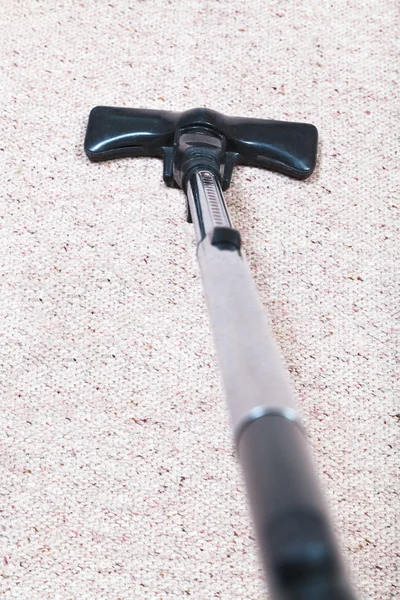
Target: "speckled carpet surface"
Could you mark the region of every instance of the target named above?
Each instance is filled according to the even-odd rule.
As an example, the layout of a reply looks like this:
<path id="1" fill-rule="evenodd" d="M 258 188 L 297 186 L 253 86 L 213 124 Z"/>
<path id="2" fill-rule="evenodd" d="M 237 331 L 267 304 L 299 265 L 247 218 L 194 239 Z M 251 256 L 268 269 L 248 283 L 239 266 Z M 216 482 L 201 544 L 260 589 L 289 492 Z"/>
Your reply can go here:
<path id="1" fill-rule="evenodd" d="M 286 1 L 110 1 L 0 0 L 1 143 L 0 320 L 1 459 L 0 510 L 0 597 L 15 600 L 164 600 L 174 598 L 258 600 L 267 597 L 247 508 L 243 482 L 233 448 L 195 255 L 194 230 L 186 221 L 184 194 L 163 185 L 161 161 L 143 158 L 91 165 L 82 150 L 89 109 L 97 104 L 182 110 L 202 105 L 232 115 L 312 122 L 320 132 L 318 169 L 303 183 L 261 170 L 237 167 L 227 198 L 233 222 L 240 231 L 257 285 L 291 375 L 338 534 L 359 599 L 389 600 L 400 596 L 399 575 L 398 391 L 395 363 L 398 287 L 395 260 L 399 253 L 398 208 L 398 5 L 392 0 L 290 2 Z"/>

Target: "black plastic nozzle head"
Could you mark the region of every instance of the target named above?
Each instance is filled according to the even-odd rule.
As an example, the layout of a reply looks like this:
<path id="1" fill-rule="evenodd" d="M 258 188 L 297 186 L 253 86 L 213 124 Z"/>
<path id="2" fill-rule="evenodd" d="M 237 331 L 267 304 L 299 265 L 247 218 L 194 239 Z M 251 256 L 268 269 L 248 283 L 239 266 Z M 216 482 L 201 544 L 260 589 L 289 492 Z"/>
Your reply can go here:
<path id="1" fill-rule="evenodd" d="M 187 173 L 182 173 L 176 162 L 184 163 L 187 157 L 177 156 L 177 152 L 182 151 L 182 135 L 198 133 L 200 145 L 206 150 L 205 135 L 213 138 L 211 153 L 199 152 L 200 163 L 204 159 L 210 158 L 214 151 L 218 156 L 214 168 L 221 176 L 222 185 L 225 190 L 229 187 L 234 164 L 242 164 L 266 168 L 301 180 L 311 175 L 315 167 L 317 150 L 318 134 L 316 127 L 310 124 L 234 117 L 225 116 L 209 109 L 199 108 L 180 113 L 165 111 L 108 107 L 99 106 L 91 110 L 85 140 L 85 151 L 91 161 L 98 161 L 124 157 L 145 156 L 155 156 L 164 158 L 164 181 L 169 185 L 183 187 Z M 190 144 L 192 159 L 195 153 L 193 134 Z"/>

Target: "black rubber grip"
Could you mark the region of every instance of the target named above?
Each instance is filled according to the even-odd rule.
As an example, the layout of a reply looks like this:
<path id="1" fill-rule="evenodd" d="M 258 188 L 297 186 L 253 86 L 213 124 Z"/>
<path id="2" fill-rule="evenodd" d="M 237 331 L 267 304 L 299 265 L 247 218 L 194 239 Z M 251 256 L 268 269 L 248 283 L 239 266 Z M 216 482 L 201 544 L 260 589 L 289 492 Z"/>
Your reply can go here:
<path id="1" fill-rule="evenodd" d="M 238 443 L 239 458 L 243 469 L 262 560 L 274 600 L 355 600 L 341 562 L 324 504 L 319 489 L 304 434 L 297 424 L 281 416 L 265 416 L 251 422 L 244 428 Z"/>

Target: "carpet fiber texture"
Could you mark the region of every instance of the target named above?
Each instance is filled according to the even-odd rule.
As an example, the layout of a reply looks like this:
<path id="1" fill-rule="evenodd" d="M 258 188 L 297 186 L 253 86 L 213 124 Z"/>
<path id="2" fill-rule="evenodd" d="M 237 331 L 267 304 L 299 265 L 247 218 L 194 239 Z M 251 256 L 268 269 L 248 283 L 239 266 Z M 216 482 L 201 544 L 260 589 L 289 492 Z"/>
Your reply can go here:
<path id="1" fill-rule="evenodd" d="M 398 440 L 399 410 L 395 370 L 398 233 L 398 63 L 398 6 L 394 0 L 311 0 L 307 2 L 216 0 L 96 0 L 0 0 L 1 130 L 0 335 L 1 445 L 0 598 L 19 600 L 237 599 L 260 600 L 267 597 L 250 521 L 242 477 L 234 451 L 196 259 L 193 226 L 186 222 L 184 194 L 163 184 L 161 161 L 146 158 L 91 164 L 82 149 L 89 110 L 97 104 L 178 110 L 204 106 L 230 115 L 312 122 L 320 131 L 318 167 L 306 183 L 248 167 L 236 168 L 227 199 L 234 225 L 241 231 L 247 257 L 291 376 L 332 516 L 359 598 L 385 600 L 399 597 Z"/>

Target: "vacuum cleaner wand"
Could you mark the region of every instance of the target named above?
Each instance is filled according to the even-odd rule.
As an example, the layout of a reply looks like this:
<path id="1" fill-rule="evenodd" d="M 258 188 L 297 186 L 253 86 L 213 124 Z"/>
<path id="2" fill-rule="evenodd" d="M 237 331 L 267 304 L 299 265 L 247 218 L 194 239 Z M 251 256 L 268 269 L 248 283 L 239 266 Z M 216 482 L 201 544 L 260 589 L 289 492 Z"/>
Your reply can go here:
<path id="1" fill-rule="evenodd" d="M 354 600 L 338 550 L 314 470 L 296 407 L 291 386 L 244 256 L 240 235 L 232 226 L 222 192 L 229 187 L 234 165 L 239 163 L 267 168 L 301 180 L 308 177 L 315 168 L 318 135 L 315 127 L 309 124 L 228 117 L 207 109 L 196 109 L 181 113 L 97 106 L 90 113 L 85 142 L 85 151 L 92 162 L 130 156 L 158 156 L 164 159 L 164 180 L 167 185 L 182 188 L 187 194 L 189 220 L 194 223 L 198 257 L 239 459 L 243 470 L 261 558 L 273 600 Z"/>

